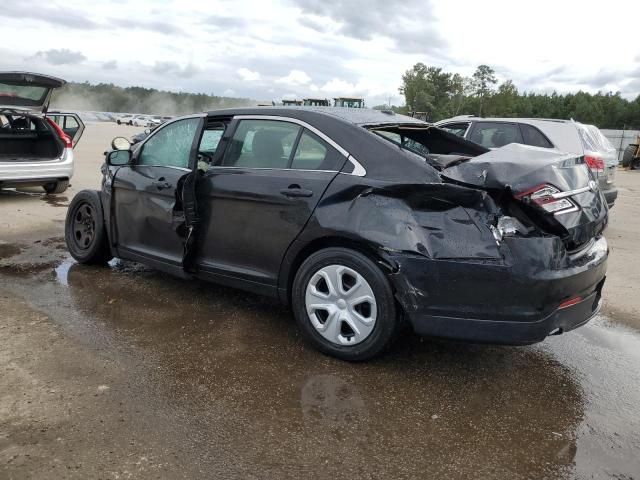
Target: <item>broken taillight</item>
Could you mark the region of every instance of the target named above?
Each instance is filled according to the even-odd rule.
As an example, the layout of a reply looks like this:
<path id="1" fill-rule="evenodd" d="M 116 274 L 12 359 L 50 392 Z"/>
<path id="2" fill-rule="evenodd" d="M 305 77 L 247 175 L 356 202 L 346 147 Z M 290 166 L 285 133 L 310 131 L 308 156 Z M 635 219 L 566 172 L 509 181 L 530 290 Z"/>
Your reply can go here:
<path id="1" fill-rule="evenodd" d="M 572 210 L 577 208 L 575 204 L 570 200 L 561 196 L 562 192 L 554 186 L 548 184 L 544 184 L 516 195 L 515 197 L 525 203 L 535 205 L 550 213 L 562 213 L 566 211 Z"/>
<path id="2" fill-rule="evenodd" d="M 50 118 L 47 117 L 46 119 L 49 124 L 53 127 L 61 141 L 63 142 L 65 148 L 73 148 L 72 140 L 62 129 L 57 123 Z"/>
<path id="3" fill-rule="evenodd" d="M 590 169 L 597 175 L 603 174 L 605 169 L 605 163 L 603 158 L 591 155 L 585 155 L 584 158 L 585 162 Z"/>

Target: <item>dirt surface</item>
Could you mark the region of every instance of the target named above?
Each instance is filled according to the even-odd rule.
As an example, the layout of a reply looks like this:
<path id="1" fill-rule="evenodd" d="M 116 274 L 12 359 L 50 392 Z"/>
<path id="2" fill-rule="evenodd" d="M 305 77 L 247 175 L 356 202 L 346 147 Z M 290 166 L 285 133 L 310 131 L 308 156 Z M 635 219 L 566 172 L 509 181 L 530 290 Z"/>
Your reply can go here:
<path id="1" fill-rule="evenodd" d="M 109 267 L 85 267 L 70 260 L 64 247 L 63 226 L 67 203 L 78 189 L 99 186 L 101 155 L 113 135 L 140 130 L 102 124 L 89 125 L 76 153 L 77 173 L 68 192 L 54 199 L 35 190 L 0 192 L 0 479 L 39 478 L 236 478 L 240 479 L 359 478 L 640 478 L 640 264 L 634 251 L 640 237 L 638 213 L 640 172 L 618 172 L 619 198 L 613 210 L 607 236 L 612 247 L 603 314 L 583 328 L 529 347 L 480 346 L 403 336 L 386 356 L 365 364 L 348 364 L 322 356 L 303 343 L 287 309 L 266 299 L 206 283 L 182 281 L 132 263 L 113 260 Z"/>

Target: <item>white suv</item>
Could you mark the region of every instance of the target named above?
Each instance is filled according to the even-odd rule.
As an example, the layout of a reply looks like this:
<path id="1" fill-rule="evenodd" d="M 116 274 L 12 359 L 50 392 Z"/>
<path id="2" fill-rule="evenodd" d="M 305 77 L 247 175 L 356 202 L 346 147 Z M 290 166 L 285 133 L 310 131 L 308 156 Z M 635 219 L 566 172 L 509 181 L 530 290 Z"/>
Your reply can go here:
<path id="1" fill-rule="evenodd" d="M 584 156 L 585 162 L 590 168 L 598 180 L 599 186 L 609 206 L 612 207 L 618 195 L 614 182 L 618 161 L 616 150 L 597 127 L 569 120 L 514 118 L 484 118 L 469 116 L 462 116 L 436 122 L 435 125 L 488 148 L 498 148 L 511 143 L 517 143 L 559 150 Z"/>
<path id="2" fill-rule="evenodd" d="M 74 170 L 73 148 L 84 131 L 84 124 L 77 114 L 58 112 L 46 114 L 53 89 L 66 84 L 64 80 L 44 75 L 24 72 L 0 72 L 0 188 L 27 186 L 42 186 L 47 193 L 62 193 L 67 189 Z"/>

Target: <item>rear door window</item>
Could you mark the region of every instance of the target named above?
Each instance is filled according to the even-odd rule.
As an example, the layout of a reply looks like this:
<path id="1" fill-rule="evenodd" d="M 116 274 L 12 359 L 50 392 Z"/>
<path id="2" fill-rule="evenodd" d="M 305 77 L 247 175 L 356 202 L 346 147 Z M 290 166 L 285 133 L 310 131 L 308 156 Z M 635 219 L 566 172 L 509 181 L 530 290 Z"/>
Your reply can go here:
<path id="1" fill-rule="evenodd" d="M 524 143 L 528 145 L 546 148 L 554 148 L 550 141 L 537 128 L 527 124 L 521 123 L 520 127 L 523 137 Z"/>
<path id="2" fill-rule="evenodd" d="M 468 139 L 488 148 L 499 148 L 511 143 L 524 143 L 523 139 L 517 124 L 513 123 L 491 122 L 476 122 L 473 127 Z"/>
<path id="3" fill-rule="evenodd" d="M 288 167 L 293 147 L 300 131 L 301 127 L 292 123 L 273 120 L 241 120 L 237 126 L 223 160 L 222 166 L 233 167 L 283 169 Z"/>

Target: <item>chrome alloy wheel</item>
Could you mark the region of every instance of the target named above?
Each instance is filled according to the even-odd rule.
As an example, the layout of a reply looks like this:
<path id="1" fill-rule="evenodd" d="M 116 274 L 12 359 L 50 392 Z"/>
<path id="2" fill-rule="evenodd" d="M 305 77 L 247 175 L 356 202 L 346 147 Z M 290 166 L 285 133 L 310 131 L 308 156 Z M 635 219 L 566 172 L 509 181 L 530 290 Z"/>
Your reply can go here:
<path id="1" fill-rule="evenodd" d="M 310 321 L 319 334 L 332 343 L 339 345 L 355 345 L 365 340 L 373 331 L 377 315 L 377 309 L 375 296 L 371 287 L 364 277 L 351 268 L 341 265 L 329 265 L 320 269 L 311 277 L 306 288 L 305 299 L 306 310 Z"/>

